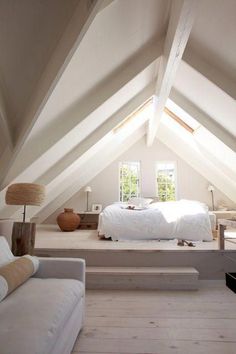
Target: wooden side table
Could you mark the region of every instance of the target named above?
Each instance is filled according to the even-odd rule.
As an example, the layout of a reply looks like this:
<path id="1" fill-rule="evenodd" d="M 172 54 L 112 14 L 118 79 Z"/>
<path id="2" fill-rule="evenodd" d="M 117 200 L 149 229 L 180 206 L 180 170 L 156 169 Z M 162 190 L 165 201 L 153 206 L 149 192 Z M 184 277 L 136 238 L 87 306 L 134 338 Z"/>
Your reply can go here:
<path id="1" fill-rule="evenodd" d="M 236 243 L 236 239 L 234 242 L 232 239 L 233 238 L 226 238 L 224 234 L 225 231 L 227 226 L 234 228 L 236 228 L 236 219 L 219 219 L 218 222 L 218 229 L 219 235 L 218 240 L 219 250 L 224 250 L 225 248 L 225 240 L 228 240 L 229 242 Z"/>
<path id="2" fill-rule="evenodd" d="M 35 223 L 25 222 L 14 222 L 13 226 L 12 235 L 12 253 L 16 256 L 22 256 L 26 254 L 33 255 L 35 242 L 36 225 Z"/>
<path id="3" fill-rule="evenodd" d="M 89 230 L 87 229 L 95 230 L 98 228 L 98 224 L 99 214 L 101 213 L 97 212 L 78 212 L 78 216 L 79 215 L 81 219 L 80 223 L 78 227 L 78 229 Z"/>
<path id="4" fill-rule="evenodd" d="M 236 210 L 216 210 L 211 212 L 214 214 L 215 214 L 216 218 L 216 225 L 217 225 L 219 220 L 222 219 L 233 219 L 235 218 L 236 220 Z"/>

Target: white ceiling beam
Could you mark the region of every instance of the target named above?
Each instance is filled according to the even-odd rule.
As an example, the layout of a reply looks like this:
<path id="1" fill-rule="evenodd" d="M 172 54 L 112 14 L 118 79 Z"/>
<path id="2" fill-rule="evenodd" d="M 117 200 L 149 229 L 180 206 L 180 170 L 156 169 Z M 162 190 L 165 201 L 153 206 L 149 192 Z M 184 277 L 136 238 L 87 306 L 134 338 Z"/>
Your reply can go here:
<path id="1" fill-rule="evenodd" d="M 145 133 L 145 128 L 141 128 L 136 131 L 131 133 L 131 135 L 124 140 L 116 141 L 108 146 L 103 147 L 103 149 L 96 153 L 92 158 L 89 164 L 86 164 L 86 167 L 82 170 L 78 171 L 66 181 L 66 188 L 65 188 L 55 196 L 48 195 L 47 198 L 50 202 L 42 207 L 39 211 L 35 209 L 31 208 L 29 211 L 32 217 L 39 223 L 43 222 L 53 213 L 59 208 L 64 206 L 66 202 L 78 192 L 84 186 L 122 154 L 127 150 L 140 139 Z"/>
<path id="2" fill-rule="evenodd" d="M 224 73 L 220 71 L 216 68 L 202 59 L 199 53 L 195 52 L 191 47 L 187 47 L 183 55 L 183 60 L 190 66 L 200 73 L 226 93 L 231 97 L 236 100 L 236 84 L 234 80 L 233 80 Z"/>
<path id="3" fill-rule="evenodd" d="M 203 154 L 191 148 L 189 145 L 186 150 L 186 143 L 175 135 L 171 130 L 162 123 L 160 125 L 160 133 L 159 140 L 166 145 L 195 170 L 210 182 L 212 183 L 231 200 L 236 203 L 236 183 L 225 174 L 218 163 L 218 167 L 207 159 Z M 87 184 L 99 173 L 130 147 L 144 135 L 144 129 L 143 133 L 137 132 L 138 135 L 134 134 L 127 138 L 127 143 L 123 143 L 119 146 L 114 146 L 109 149 L 106 147 L 95 155 L 94 156 L 89 165 L 88 169 L 81 173 L 80 169 L 75 175 L 75 179 L 72 178 L 72 182 L 62 193 L 57 195 L 55 199 L 53 197 L 48 205 L 42 208 L 39 212 L 35 214 L 39 223 L 43 222 L 53 213 L 59 208 L 64 206 L 66 202 L 78 192 L 83 186 Z"/>
<path id="4" fill-rule="evenodd" d="M 236 203 L 236 184 L 235 180 L 231 179 L 224 170 L 220 161 L 216 164 L 208 159 L 204 152 L 198 149 L 194 149 L 191 144 L 187 144 L 184 140 L 178 137 L 170 128 L 171 127 L 165 125 L 163 121 L 160 124 L 160 133 L 158 137 L 159 140 L 166 145 L 179 156 L 188 164 L 211 183 L 218 189 L 222 192 L 231 200 Z"/>
<path id="5" fill-rule="evenodd" d="M 112 3 L 115 1 L 113 0 L 103 0 L 103 2 L 100 7 L 100 11 L 104 10 L 104 9 Z"/>
<path id="6" fill-rule="evenodd" d="M 60 160 L 56 164 L 48 155 L 43 157 L 43 159 L 38 159 L 15 180 L 14 183 L 25 182 L 33 182 L 43 184 L 47 186 L 47 190 L 52 189 L 76 170 L 81 169 L 84 164 L 89 162 L 91 158 L 104 145 L 103 141 L 110 132 L 128 116 L 132 113 L 148 99 L 153 95 L 155 84 L 154 82 L 149 85 L 126 104 L 124 106 L 86 138 Z M 3 218 L 12 216 L 15 212 L 17 208 L 10 206 L 6 206 L 4 200 L 6 191 L 5 187 L 0 193 L 0 216 Z M 51 168 L 42 173 L 46 161 Z M 61 187 L 54 193 L 60 193 Z"/>
<path id="7" fill-rule="evenodd" d="M 64 71 L 83 38 L 93 20 L 103 4 L 103 0 L 87 0 L 85 1 L 79 1 L 78 5 L 74 13 L 72 18 L 63 34 L 46 67 L 40 79 L 36 89 L 31 98 L 19 129 L 16 133 L 15 139 L 16 143 L 13 155 L 8 164 L 8 168 L 12 165 L 21 150 L 23 145 L 30 133 L 42 110 Z"/>
<path id="8" fill-rule="evenodd" d="M 102 124 L 86 138 L 72 150 L 67 154 L 59 161 L 55 164 L 39 178 L 38 177 L 37 182 L 46 185 L 53 182 L 53 180 L 58 178 L 63 179 L 63 175 L 67 175 L 67 169 L 71 170 L 76 168 L 83 162 L 88 161 L 96 147 L 103 138 L 108 134 L 120 123 L 128 116 L 137 110 L 137 107 L 141 106 L 145 101 L 153 95 L 154 89 L 154 82 L 149 85 L 142 91 L 133 98 L 120 109 L 112 116 Z M 34 171 L 38 171 L 42 165 L 40 161 L 37 165 L 33 165 L 28 175 L 32 177 L 34 175 Z"/>
<path id="9" fill-rule="evenodd" d="M 234 136 L 228 132 L 225 128 L 220 125 L 208 115 L 195 105 L 191 102 L 174 88 L 172 88 L 170 95 L 170 99 L 179 106 L 191 116 L 195 119 L 203 126 L 207 129 L 227 146 L 231 149 L 236 152 L 236 140 Z"/>
<path id="10" fill-rule="evenodd" d="M 120 68 L 114 73 L 93 92 L 86 96 L 84 100 L 79 102 L 71 111 L 66 111 L 61 120 L 61 124 L 57 123 L 57 128 L 53 127 L 53 132 L 48 129 L 46 133 L 42 132 L 39 136 L 35 136 L 31 144 L 29 141 L 23 148 L 22 153 L 27 149 L 27 154 L 22 154 L 26 157 L 20 163 L 14 162 L 2 181 L 2 187 L 6 186 L 16 179 L 39 159 L 44 160 L 43 167 L 39 170 L 34 169 L 35 173 L 43 172 L 42 168 L 46 170 L 47 166 L 51 164 L 50 156 L 55 156 L 55 151 L 57 151 L 54 163 L 60 160 L 65 154 L 70 152 L 77 144 L 94 130 L 99 122 L 95 117 L 106 103 L 109 100 L 118 92 L 123 89 L 142 72 L 151 65 L 155 63 L 162 53 L 163 49 L 163 38 L 157 44 L 153 42 L 142 48 L 133 59 Z M 34 146 L 35 142 L 44 140 L 44 144 L 37 144 L 41 146 L 41 151 L 35 151 Z M 67 132 L 64 127 L 68 130 L 68 126 L 74 126 Z M 55 140 L 50 139 L 52 133 Z M 69 123 L 71 119 L 73 123 Z M 66 125 L 62 123 L 66 121 Z"/>
<path id="11" fill-rule="evenodd" d="M 4 149 L 0 155 L 0 167 L 1 175 L 3 175 L 3 171 L 7 169 L 9 162 L 12 157 L 14 145 L 12 130 L 9 123 L 9 113 L 7 109 L 6 98 L 4 94 L 5 93 L 3 90 L 2 85 L 0 85 L 0 139 L 3 139 L 5 145 Z"/>
<path id="12" fill-rule="evenodd" d="M 155 138 L 165 105 L 173 84 L 177 70 L 179 65 L 191 31 L 197 7 L 197 0 L 174 0 L 171 7 L 170 18 L 165 42 L 163 55 L 161 59 L 161 63 L 159 67 L 157 83 L 155 93 L 156 99 L 155 110 L 153 116 L 149 121 L 147 135 L 147 145 L 151 146 Z"/>
<path id="13" fill-rule="evenodd" d="M 6 106 L 5 100 L 4 100 L 2 92 L 0 92 L 0 129 L 1 133 L 0 138 L 2 134 L 3 135 L 6 141 L 6 143 L 9 149 L 12 150 L 13 148 L 13 136 L 11 128 L 10 128 L 8 116 Z M 1 87 L 0 90 L 2 91 Z"/>
<path id="14" fill-rule="evenodd" d="M 72 155 L 70 161 L 66 161 L 67 167 L 64 164 L 64 159 L 48 173 L 44 180 L 40 180 L 40 183 L 46 184 L 47 192 L 47 197 L 44 206 L 50 203 L 72 183 L 73 179 L 77 181 L 79 175 L 83 174 L 90 166 L 94 166 L 94 156 L 99 156 L 104 162 L 105 156 L 103 150 L 112 150 L 113 146 L 119 145 L 123 142 L 124 143 L 126 136 L 130 136 L 142 126 L 149 119 L 148 115 L 142 115 L 135 117 L 132 123 L 132 128 L 128 130 L 123 128 L 123 131 L 121 131 L 122 128 L 112 131 L 126 118 L 133 113 L 153 94 L 154 88 L 154 83 L 150 85 L 142 92 L 133 99 L 118 112 L 115 114 L 95 132 L 81 143 L 78 149 Z M 35 208 L 30 208 L 30 211 L 35 212 Z M 126 124 L 131 124 L 130 119 Z M 76 154 L 80 155 L 76 158 Z"/>

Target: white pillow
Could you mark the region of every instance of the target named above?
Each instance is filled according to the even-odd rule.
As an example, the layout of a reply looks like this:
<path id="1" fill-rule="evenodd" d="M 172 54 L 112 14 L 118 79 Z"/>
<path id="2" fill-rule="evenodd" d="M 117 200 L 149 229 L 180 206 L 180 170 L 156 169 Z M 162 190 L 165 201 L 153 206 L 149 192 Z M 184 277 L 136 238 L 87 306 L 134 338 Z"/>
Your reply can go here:
<path id="1" fill-rule="evenodd" d="M 12 253 L 6 240 L 5 237 L 1 236 L 0 237 L 0 266 L 1 266 L 5 265 L 14 260 L 14 255 Z"/>
<path id="2" fill-rule="evenodd" d="M 153 199 L 149 198 L 134 197 L 129 199 L 128 204 L 130 204 L 134 205 L 138 207 L 146 207 L 151 203 Z"/>

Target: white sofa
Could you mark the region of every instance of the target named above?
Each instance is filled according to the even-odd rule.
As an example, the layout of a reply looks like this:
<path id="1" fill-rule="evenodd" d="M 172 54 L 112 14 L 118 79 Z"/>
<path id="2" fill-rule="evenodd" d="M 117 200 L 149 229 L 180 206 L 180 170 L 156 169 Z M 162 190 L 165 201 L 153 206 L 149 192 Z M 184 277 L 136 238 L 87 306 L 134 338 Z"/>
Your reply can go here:
<path id="1" fill-rule="evenodd" d="M 11 241 L 12 236 L 12 232 L 14 221 L 14 219 L 9 219 L 11 218 L 6 219 L 0 219 L 0 235 L 4 235 L 11 249 L 12 243 L 12 239 Z"/>
<path id="2" fill-rule="evenodd" d="M 81 259 L 63 258 L 40 258 L 40 263 L 39 268 L 35 275 L 29 279 L 15 290 L 0 303 L 0 354 L 66 354 L 72 351 L 74 343 L 83 323 L 85 298 L 85 261 Z M 0 236 L 0 267 L 15 259 L 11 252 L 5 239 Z"/>

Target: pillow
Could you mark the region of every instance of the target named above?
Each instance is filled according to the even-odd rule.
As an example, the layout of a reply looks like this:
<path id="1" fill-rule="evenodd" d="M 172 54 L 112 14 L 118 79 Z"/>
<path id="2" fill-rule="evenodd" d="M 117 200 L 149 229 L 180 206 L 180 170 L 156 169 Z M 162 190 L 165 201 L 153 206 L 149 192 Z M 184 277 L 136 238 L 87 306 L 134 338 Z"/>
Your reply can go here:
<path id="1" fill-rule="evenodd" d="M 0 302 L 15 289 L 22 284 L 36 272 L 39 266 L 39 262 L 37 258 L 29 255 L 25 255 L 5 265 L 0 268 Z"/>
<path id="2" fill-rule="evenodd" d="M 14 260 L 14 255 L 12 253 L 6 240 L 5 237 L 1 236 L 0 237 L 0 267 Z"/>
<path id="3" fill-rule="evenodd" d="M 152 201 L 151 204 L 155 203 L 160 202 L 159 197 L 152 197 Z"/>
<path id="4" fill-rule="evenodd" d="M 153 199 L 149 198 L 134 197 L 129 199 L 128 203 L 139 207 L 146 207 L 153 201 L 151 200 Z"/>

